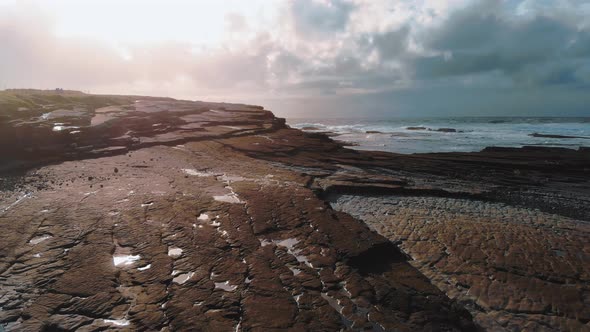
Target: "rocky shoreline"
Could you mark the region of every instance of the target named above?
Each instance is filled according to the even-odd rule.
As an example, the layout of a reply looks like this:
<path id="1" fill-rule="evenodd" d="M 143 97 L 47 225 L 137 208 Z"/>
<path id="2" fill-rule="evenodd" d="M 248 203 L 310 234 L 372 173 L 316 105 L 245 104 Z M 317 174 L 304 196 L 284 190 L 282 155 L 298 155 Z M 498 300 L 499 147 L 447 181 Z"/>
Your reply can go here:
<path id="1" fill-rule="evenodd" d="M 28 92 L 15 95 L 23 102 L 2 118 L 2 143 L 0 221 L 2 227 L 0 255 L 0 324 L 6 330 L 152 330 L 323 331 L 344 330 L 403 331 L 430 330 L 589 330 L 590 194 L 590 152 L 542 148 L 490 149 L 477 153 L 405 155 L 350 150 L 324 135 L 292 129 L 264 108 L 246 105 L 181 101 L 161 98 L 69 94 L 57 96 Z"/>

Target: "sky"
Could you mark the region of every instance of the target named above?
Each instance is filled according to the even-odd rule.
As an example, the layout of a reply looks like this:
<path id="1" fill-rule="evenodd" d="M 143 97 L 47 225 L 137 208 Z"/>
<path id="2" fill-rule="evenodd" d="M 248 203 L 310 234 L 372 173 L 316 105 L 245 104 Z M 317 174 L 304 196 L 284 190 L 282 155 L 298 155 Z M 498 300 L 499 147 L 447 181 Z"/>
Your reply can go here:
<path id="1" fill-rule="evenodd" d="M 194 100 L 241 102 L 263 105 L 281 117 L 347 117 L 472 116 L 590 116 L 590 0 L 250 0 L 202 1 L 161 0 L 0 0 L 0 88 L 64 88 L 96 93 L 165 96 Z"/>

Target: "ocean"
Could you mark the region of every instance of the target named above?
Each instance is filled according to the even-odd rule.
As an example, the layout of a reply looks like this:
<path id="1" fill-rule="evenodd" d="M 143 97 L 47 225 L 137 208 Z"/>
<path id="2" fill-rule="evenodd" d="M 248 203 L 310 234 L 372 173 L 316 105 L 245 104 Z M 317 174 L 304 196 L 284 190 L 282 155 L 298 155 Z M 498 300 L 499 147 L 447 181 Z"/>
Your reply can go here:
<path id="1" fill-rule="evenodd" d="M 349 148 L 364 150 L 376 150 L 408 154 L 415 153 L 446 152 L 476 152 L 490 146 L 512 147 L 533 146 L 561 147 L 575 149 L 582 147 L 590 147 L 590 117 L 451 117 L 449 118 L 406 118 L 384 119 L 309 119 L 295 118 L 287 119 L 287 123 L 292 127 L 311 132 L 330 132 L 334 139 L 354 144 Z"/>

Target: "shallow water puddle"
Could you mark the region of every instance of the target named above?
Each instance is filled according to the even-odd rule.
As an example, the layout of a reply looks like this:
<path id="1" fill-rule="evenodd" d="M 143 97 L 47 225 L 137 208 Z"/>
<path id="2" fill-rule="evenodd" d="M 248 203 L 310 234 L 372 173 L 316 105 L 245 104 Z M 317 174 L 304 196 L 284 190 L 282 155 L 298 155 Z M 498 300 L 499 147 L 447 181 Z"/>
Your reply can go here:
<path id="1" fill-rule="evenodd" d="M 137 260 L 141 259 L 141 255 L 128 255 L 118 254 L 113 256 L 113 262 L 115 266 L 125 266 L 134 264 Z"/>
<path id="2" fill-rule="evenodd" d="M 169 247 L 168 252 L 168 256 L 175 258 L 179 257 L 182 255 L 183 251 L 183 249 L 176 247 Z"/>
<path id="3" fill-rule="evenodd" d="M 314 268 L 307 257 L 307 256 L 297 254 L 301 251 L 297 250 L 296 252 L 290 252 L 296 259 L 299 262 L 303 263 L 312 268 Z"/>
<path id="4" fill-rule="evenodd" d="M 174 278 L 173 277 L 173 282 L 179 284 L 183 284 L 194 276 L 195 273 L 194 272 L 191 272 L 187 273 L 181 274 Z"/>
<path id="5" fill-rule="evenodd" d="M 283 240 L 273 240 L 271 241 L 263 239 L 264 240 L 259 240 L 262 247 L 269 245 L 273 243 L 278 246 L 286 248 L 288 253 L 295 257 L 298 262 L 303 263 L 312 268 L 314 267 L 309 261 L 308 257 L 299 253 L 302 251 L 294 248 L 300 241 L 294 238 L 290 238 Z"/>
<path id="6" fill-rule="evenodd" d="M 341 282 L 340 284 L 342 288 L 343 293 L 349 298 L 352 298 L 352 294 L 350 292 L 347 287 L 347 282 L 345 281 L 346 282 Z"/>
<path id="7" fill-rule="evenodd" d="M 69 129 L 79 129 L 79 127 L 77 126 L 66 126 L 62 123 L 55 123 L 53 129 L 52 127 L 52 131 L 57 132 Z"/>
<path id="8" fill-rule="evenodd" d="M 241 127 L 233 126 L 220 126 L 222 127 L 235 130 L 239 130 L 243 129 Z"/>
<path id="9" fill-rule="evenodd" d="M 98 190 L 94 191 L 85 193 L 84 194 L 85 197 L 96 194 L 97 192 L 98 194 Z"/>
<path id="10" fill-rule="evenodd" d="M 118 326 L 127 326 L 130 324 L 129 320 L 123 319 L 116 320 L 110 319 L 103 319 L 103 321 L 104 323 L 113 325 Z"/>
<path id="11" fill-rule="evenodd" d="M 341 313 L 344 307 L 340 305 L 340 301 L 330 296 L 326 293 L 321 293 L 321 297 L 325 299 L 330 305 L 332 307 L 339 313 Z"/>
<path id="12" fill-rule="evenodd" d="M 151 264 L 148 264 L 148 265 L 141 267 L 137 268 L 137 270 L 142 271 L 143 271 L 147 270 L 151 268 Z"/>
<path id="13" fill-rule="evenodd" d="M 299 307 L 300 303 L 300 299 L 303 295 L 303 293 L 299 294 L 298 294 L 294 296 L 294 298 L 296 302 L 298 307 Z"/>
<path id="14" fill-rule="evenodd" d="M 328 302 L 328 303 L 332 308 L 338 312 L 344 325 L 349 328 L 352 326 L 353 322 L 348 319 L 348 318 L 344 316 L 342 312 L 344 308 L 340 303 L 340 300 L 338 300 L 330 296 L 326 293 L 321 293 L 321 297 Z"/>
<path id="15" fill-rule="evenodd" d="M 214 200 L 222 202 L 235 204 L 242 203 L 243 203 L 237 196 L 235 193 L 231 193 L 229 194 L 217 196 L 213 196 Z"/>
<path id="16" fill-rule="evenodd" d="M 17 198 L 15 202 L 12 203 L 4 208 L 0 210 L 0 212 L 5 212 L 7 211 L 24 200 L 32 197 L 32 195 L 31 193 L 27 193 Z"/>
<path id="17" fill-rule="evenodd" d="M 215 174 L 208 172 L 202 172 L 195 169 L 182 169 L 182 172 L 188 175 L 202 177 L 207 177 L 212 176 Z"/>
<path id="18" fill-rule="evenodd" d="M 222 283 L 215 282 L 215 289 L 221 289 L 224 291 L 228 292 L 232 292 L 236 290 L 237 288 L 237 286 L 235 285 L 231 285 L 228 280 L 224 282 L 220 282 Z"/>
<path id="19" fill-rule="evenodd" d="M 50 235 L 44 235 L 42 236 L 36 237 L 31 239 L 29 242 L 29 244 L 35 245 L 44 241 L 53 237 Z"/>
<path id="20" fill-rule="evenodd" d="M 232 181 L 236 182 L 237 181 L 242 181 L 247 180 L 240 176 L 236 176 L 224 174 L 216 177 L 217 180 L 226 183 L 225 189 L 229 189 L 230 193 L 223 195 L 212 196 L 215 200 L 227 203 L 234 203 L 232 204 L 245 203 L 239 199 L 237 194 L 230 185 Z"/>
<path id="21" fill-rule="evenodd" d="M 217 176 L 217 180 L 220 181 L 228 183 L 233 182 L 245 181 L 247 179 L 243 177 L 235 175 L 229 175 L 224 173 L 223 175 L 219 176 Z"/>
<path id="22" fill-rule="evenodd" d="M 288 249 L 289 250 L 293 250 L 294 246 L 300 242 L 297 239 L 293 238 L 289 238 L 284 240 L 279 241 L 275 241 L 276 245 L 278 246 L 282 246 Z"/>

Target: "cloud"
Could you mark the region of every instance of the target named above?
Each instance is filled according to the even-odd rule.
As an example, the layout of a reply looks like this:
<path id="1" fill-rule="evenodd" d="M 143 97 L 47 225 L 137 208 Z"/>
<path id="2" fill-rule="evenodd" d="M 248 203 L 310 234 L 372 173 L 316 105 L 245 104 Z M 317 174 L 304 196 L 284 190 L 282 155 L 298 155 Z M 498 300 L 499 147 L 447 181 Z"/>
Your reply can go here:
<path id="1" fill-rule="evenodd" d="M 346 27 L 351 13 L 354 9 L 354 5 L 350 2 L 343 0 L 326 1 L 320 0 L 300 0 L 296 1 L 290 1 L 289 8 L 289 13 L 294 23 L 295 32 L 305 37 L 328 37 L 335 33 L 343 31 Z"/>
<path id="2" fill-rule="evenodd" d="M 396 30 L 389 31 L 371 36 L 371 42 L 378 52 L 381 60 L 385 61 L 398 58 L 408 50 L 409 42 L 410 27 L 406 25 Z"/>
<path id="3" fill-rule="evenodd" d="M 231 31 L 232 32 L 238 32 L 246 30 L 248 27 L 246 18 L 238 13 L 232 12 L 229 13 L 225 15 L 225 19 L 227 26 L 227 30 Z"/>
<path id="4" fill-rule="evenodd" d="M 8 87 L 69 88 L 105 93 L 123 93 L 162 95 L 192 99 L 220 99 L 279 105 L 278 113 L 302 112 L 296 104 L 304 101 L 314 115 L 333 113 L 354 113 L 354 106 L 374 115 L 390 112 L 398 114 L 467 114 L 485 111 L 500 114 L 499 108 L 510 108 L 510 101 L 520 113 L 549 111 L 544 105 L 554 105 L 579 115 L 590 86 L 590 5 L 584 1 L 455 0 L 399 2 L 380 0 L 296 0 L 291 1 L 265 2 L 273 10 L 261 9 L 258 16 L 229 8 L 221 17 L 223 38 L 216 44 L 201 44 L 176 38 L 137 43 L 109 42 L 88 37 L 57 34 L 57 14 L 40 2 L 20 3 L 0 5 L 0 84 Z M 153 1 L 151 11 L 158 13 L 157 3 Z"/>
<path id="5" fill-rule="evenodd" d="M 74 86 L 83 86 L 89 84 L 97 84 L 117 82 L 124 79 L 130 73 L 118 55 L 91 41 L 79 40 L 71 40 L 65 43 L 55 39 L 50 33 L 52 25 L 51 19 L 41 13 L 37 13 L 34 20 L 29 20 L 23 17 L 22 13 L 15 10 L 8 10 L 0 13 L 0 41 L 2 48 L 0 55 L 0 61 L 1 83 L 13 86 L 31 86 L 54 85 L 67 81 Z M 101 67 L 100 71 L 94 70 Z"/>
<path id="6" fill-rule="evenodd" d="M 174 84 L 180 93 L 190 93 L 194 96 L 205 95 L 230 95 L 231 90 L 238 88 L 247 92 L 257 91 L 265 86 L 268 73 L 267 66 L 267 56 L 276 47 L 262 36 L 253 40 L 247 48 L 231 49 L 221 46 L 216 48 L 196 49 L 192 44 L 166 41 L 144 45 L 125 45 L 118 47 L 95 40 L 86 40 L 82 38 L 60 38 L 53 34 L 54 24 L 50 17 L 41 11 L 33 11 L 29 8 L 16 7 L 0 12 L 0 41 L 2 48 L 0 55 L 0 84 L 11 87 L 30 87 L 45 88 L 62 87 L 103 92 L 118 92 L 111 88 L 124 89 L 118 93 L 141 92 L 141 88 L 153 87 L 143 93 L 159 94 L 157 89 Z"/>
<path id="7" fill-rule="evenodd" d="M 572 13 L 548 14 L 543 12 L 531 13 L 529 8 L 528 15 L 518 16 L 496 3 L 492 5 L 487 2 L 482 2 L 454 13 L 439 27 L 425 31 L 423 41 L 425 46 L 434 55 L 416 58 L 414 64 L 417 76 L 423 79 L 451 76 L 478 74 L 484 72 L 498 71 L 512 79 L 514 83 L 539 84 L 567 84 L 580 83 L 575 71 L 590 61 L 587 57 L 590 46 L 585 42 L 590 41 L 590 30 L 579 28 L 579 21 L 572 21 Z"/>

